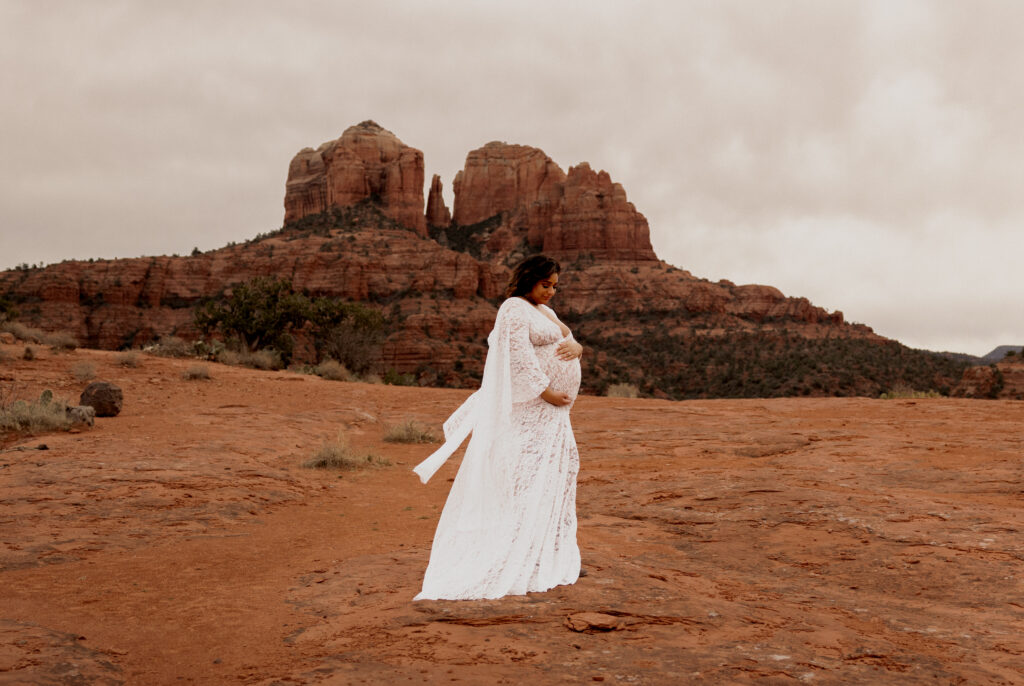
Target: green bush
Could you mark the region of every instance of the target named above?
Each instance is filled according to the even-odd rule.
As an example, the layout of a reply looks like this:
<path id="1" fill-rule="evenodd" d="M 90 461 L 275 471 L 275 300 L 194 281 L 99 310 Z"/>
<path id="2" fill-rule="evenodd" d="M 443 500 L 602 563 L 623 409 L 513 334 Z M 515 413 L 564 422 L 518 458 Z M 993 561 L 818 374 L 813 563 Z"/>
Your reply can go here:
<path id="1" fill-rule="evenodd" d="M 290 361 L 294 345 L 293 331 L 301 330 L 311 333 L 319 358 L 336 360 L 357 374 L 365 374 L 379 363 L 385 331 L 383 314 L 357 303 L 347 303 L 335 298 L 323 297 L 311 298 L 294 290 L 289 280 L 266 277 L 258 277 L 234 287 L 227 301 L 210 301 L 197 308 L 195 315 L 196 326 L 208 336 L 219 330 L 226 337 L 237 338 L 243 348 L 253 351 L 266 348 L 278 350 L 285 365 Z"/>
<path id="2" fill-rule="evenodd" d="M 392 368 L 390 368 L 385 372 L 382 380 L 384 384 L 400 386 L 412 386 L 416 384 L 416 377 L 410 373 L 400 373 Z"/>

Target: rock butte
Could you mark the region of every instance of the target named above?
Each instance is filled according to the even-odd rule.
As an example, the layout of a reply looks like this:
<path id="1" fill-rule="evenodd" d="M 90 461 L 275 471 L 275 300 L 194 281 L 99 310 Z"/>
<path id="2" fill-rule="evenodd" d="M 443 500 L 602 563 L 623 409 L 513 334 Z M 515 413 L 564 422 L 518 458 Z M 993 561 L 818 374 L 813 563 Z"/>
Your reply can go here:
<path id="1" fill-rule="evenodd" d="M 473 385 L 482 363 L 485 341 L 511 262 L 541 249 L 563 260 L 565 292 L 559 295 L 560 311 L 656 315 L 680 330 L 699 322 L 714 335 L 782 327 L 809 338 L 844 337 L 884 341 L 865 326 L 845 323 L 841 312 L 829 312 L 802 298 L 787 297 L 773 287 L 703 280 L 659 260 L 651 247 L 648 224 L 609 175 L 582 162 L 565 172 L 538 148 L 493 142 L 471 152 L 454 182 L 455 202 L 451 213 L 443 202 L 440 178 L 434 175 L 424 209 L 424 155 L 372 121 L 347 128 L 339 139 L 300 151 L 290 163 L 285 193 L 285 228 L 249 241 L 190 256 L 64 262 L 37 269 L 0 272 L 0 291 L 20 304 L 22 321 L 49 330 L 68 330 L 89 347 L 113 349 L 144 344 L 166 334 L 195 338 L 191 309 L 204 299 L 228 294 L 232 286 L 257 276 L 279 275 L 311 293 L 386 305 L 401 321 L 385 343 L 383 364 L 400 372 L 417 372 L 423 384 Z M 346 229 L 307 230 L 332 213 L 343 213 Z M 628 326 L 608 319 L 606 330 Z"/>

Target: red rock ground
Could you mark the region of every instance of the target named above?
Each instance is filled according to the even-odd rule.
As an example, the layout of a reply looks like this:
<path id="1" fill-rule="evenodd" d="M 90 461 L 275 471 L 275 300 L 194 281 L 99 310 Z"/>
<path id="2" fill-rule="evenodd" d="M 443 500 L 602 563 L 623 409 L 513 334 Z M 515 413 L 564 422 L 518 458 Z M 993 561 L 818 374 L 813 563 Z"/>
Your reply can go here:
<path id="1" fill-rule="evenodd" d="M 0 384 L 32 397 L 45 387 L 75 399 L 84 385 L 69 373 L 74 362 L 93 361 L 98 375 L 124 387 L 125 410 L 86 431 L 7 440 L 0 468 L 0 684 L 273 684 L 430 683 L 1013 684 L 1024 683 L 1024 438 L 1021 401 L 818 399 L 673 402 L 582 397 L 573 414 L 583 461 L 579 487 L 580 542 L 589 575 L 574 586 L 499 601 L 413 603 L 454 463 L 423 487 L 408 470 L 432 448 L 382 443 L 383 426 L 412 418 L 438 425 L 468 392 L 332 382 L 306 376 L 210 365 L 212 381 L 185 381 L 180 374 L 196 362 L 142 356 L 138 369 L 118 367 L 115 352 L 85 351 L 20 360 L 21 346 L 0 346 L 12 359 L 0 363 Z M 395 463 L 388 468 L 342 473 L 305 470 L 299 462 L 338 431 Z M 11 451 L 43 442 L 47 451 Z"/>

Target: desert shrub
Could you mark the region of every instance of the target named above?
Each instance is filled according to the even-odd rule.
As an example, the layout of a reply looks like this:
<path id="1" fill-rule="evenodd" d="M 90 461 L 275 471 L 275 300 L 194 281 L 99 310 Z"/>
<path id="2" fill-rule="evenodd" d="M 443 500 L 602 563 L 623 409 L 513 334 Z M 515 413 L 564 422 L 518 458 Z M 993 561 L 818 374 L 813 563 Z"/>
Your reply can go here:
<path id="1" fill-rule="evenodd" d="M 311 302 L 312 320 L 316 328 L 314 339 L 318 354 L 338 361 L 356 374 L 366 374 L 379 364 L 383 342 L 385 337 L 384 316 L 379 312 L 356 303 L 345 303 L 335 299 L 319 298 Z"/>
<path id="2" fill-rule="evenodd" d="M 208 336 L 219 330 L 224 336 L 239 339 L 240 347 L 250 350 L 273 348 L 279 352 L 285 365 L 290 361 L 294 343 L 292 332 L 300 329 L 311 334 L 319 357 L 334 359 L 357 374 L 363 374 L 379 363 L 384 336 L 384 319 L 380 312 L 356 303 L 348 303 L 332 297 L 310 297 L 294 290 L 290 280 L 258 277 L 234 287 L 229 298 L 224 301 L 210 301 L 195 309 L 196 326 Z"/>
<path id="3" fill-rule="evenodd" d="M 19 322 L 13 321 L 8 321 L 0 324 L 0 331 L 8 332 L 15 336 L 19 341 L 41 344 L 45 341 L 47 334 L 40 329 L 28 326 Z"/>
<path id="4" fill-rule="evenodd" d="M 922 391 L 918 391 L 905 384 L 897 384 L 890 390 L 881 394 L 879 399 L 912 399 L 935 398 L 942 396 L 935 390 Z"/>
<path id="5" fill-rule="evenodd" d="M 51 349 L 55 351 L 71 351 L 76 349 L 79 345 L 78 340 L 72 334 L 63 331 L 46 334 L 44 342 L 50 345 Z"/>
<path id="6" fill-rule="evenodd" d="M 81 382 L 89 381 L 95 378 L 96 374 L 96 366 L 94 363 L 86 361 L 80 361 L 73 364 L 70 371 L 73 377 L 77 380 Z"/>
<path id="7" fill-rule="evenodd" d="M 241 355 L 236 351 L 224 348 L 216 352 L 215 359 L 218 363 L 229 365 L 240 365 Z"/>
<path id="8" fill-rule="evenodd" d="M 182 377 L 186 380 L 207 380 L 211 379 L 207 365 L 191 365 L 183 372 Z"/>
<path id="9" fill-rule="evenodd" d="M 263 370 L 277 370 L 283 368 L 284 365 L 280 353 L 274 350 L 268 349 L 263 349 L 252 352 L 246 351 L 238 351 L 238 365 Z"/>
<path id="10" fill-rule="evenodd" d="M 626 383 L 616 383 L 608 386 L 606 393 L 607 397 L 630 398 L 634 398 L 638 397 L 639 390 L 635 385 Z"/>
<path id="11" fill-rule="evenodd" d="M 194 346 L 190 343 L 176 336 L 162 336 L 157 343 L 147 350 L 153 354 L 164 357 L 179 358 L 190 357 L 194 355 Z"/>
<path id="12" fill-rule="evenodd" d="M 365 383 L 381 385 L 384 384 L 384 380 L 378 375 L 373 373 L 369 373 L 359 377 L 359 381 Z"/>
<path id="13" fill-rule="evenodd" d="M 0 325 L 10 320 L 18 318 L 19 312 L 14 302 L 6 296 L 0 296 Z"/>
<path id="14" fill-rule="evenodd" d="M 141 362 L 141 358 L 138 352 L 134 351 L 124 351 L 117 354 L 115 358 L 117 364 L 123 367 L 130 368 L 135 368 L 140 366 Z"/>
<path id="15" fill-rule="evenodd" d="M 22 359 L 26 361 L 31 361 L 35 359 L 35 353 L 34 349 L 30 346 L 26 346 L 22 355 Z"/>
<path id="16" fill-rule="evenodd" d="M 0 432 L 30 433 L 30 434 L 69 429 L 72 425 L 67 415 L 67 400 L 53 398 L 52 391 L 45 390 L 39 398 L 31 402 L 12 399 L 13 388 L 9 387 L 0 392 Z"/>
<path id="17" fill-rule="evenodd" d="M 342 432 L 333 441 L 325 440 L 309 459 L 303 462 L 302 466 L 307 468 L 351 470 L 372 467 L 378 467 L 390 465 L 389 461 L 373 453 L 363 453 L 352 448 L 347 438 Z"/>
<path id="18" fill-rule="evenodd" d="M 343 365 L 332 359 L 327 359 L 312 368 L 312 373 L 325 379 L 337 381 L 351 381 L 355 380 L 355 376 Z"/>
<path id="19" fill-rule="evenodd" d="M 416 384 L 416 377 L 410 373 L 398 373 L 394 368 L 390 368 L 384 372 L 383 383 L 390 385 L 403 386 L 411 386 Z"/>
<path id="20" fill-rule="evenodd" d="M 309 301 L 305 296 L 295 293 L 289 280 L 269 277 L 257 277 L 233 287 L 230 297 L 224 302 L 209 301 L 196 309 L 195 318 L 198 328 L 208 335 L 218 329 L 229 335 L 238 337 L 250 351 L 270 347 L 284 352 L 289 357 L 294 343 L 289 332 L 299 327 L 307 320 Z"/>
<path id="21" fill-rule="evenodd" d="M 277 370 L 282 369 L 284 365 L 281 354 L 278 351 L 270 349 L 262 349 L 249 354 L 242 357 L 242 364 L 254 368 L 264 370 Z"/>
<path id="22" fill-rule="evenodd" d="M 241 366 L 263 370 L 279 370 L 285 366 L 280 353 L 271 349 L 266 349 L 254 351 L 242 350 L 234 350 L 225 348 L 216 352 L 216 361 L 226 365 Z"/>
<path id="23" fill-rule="evenodd" d="M 385 428 L 383 440 L 387 442 L 404 443 L 433 443 L 440 442 L 437 434 L 430 428 L 414 420 L 409 420 L 397 425 L 390 425 Z"/>

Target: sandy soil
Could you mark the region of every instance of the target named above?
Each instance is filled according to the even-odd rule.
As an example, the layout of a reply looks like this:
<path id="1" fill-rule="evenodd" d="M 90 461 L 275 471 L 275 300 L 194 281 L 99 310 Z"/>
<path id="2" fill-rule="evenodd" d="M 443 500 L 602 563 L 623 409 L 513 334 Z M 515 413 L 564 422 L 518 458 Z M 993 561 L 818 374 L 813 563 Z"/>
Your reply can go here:
<path id="1" fill-rule="evenodd" d="M 138 369 L 118 367 L 114 353 L 87 350 L 20 361 L 21 347 L 1 346 L 13 360 L 0 363 L 0 383 L 28 398 L 46 387 L 74 400 L 84 385 L 69 372 L 74 362 L 94 361 L 98 378 L 121 384 L 126 400 L 121 416 L 98 420 L 93 430 L 7 440 L 0 458 L 0 684 L 103 684 L 604 683 L 1023 684 L 1024 675 L 1024 403 L 1017 401 L 843 399 L 673 402 L 583 397 L 573 413 L 582 460 L 578 499 L 581 547 L 588 576 L 572 587 L 496 601 L 411 603 L 427 560 L 432 533 L 457 463 L 447 465 L 427 487 L 408 470 L 433 448 L 382 443 L 383 426 L 414 418 L 437 426 L 468 392 L 329 382 L 313 377 L 209 365 L 212 381 L 185 381 L 181 375 L 194 361 L 142 357 Z M 344 473 L 306 470 L 299 463 L 338 431 L 392 461 L 393 467 Z M 49 450 L 12 451 L 44 443 Z"/>

